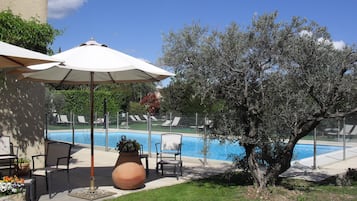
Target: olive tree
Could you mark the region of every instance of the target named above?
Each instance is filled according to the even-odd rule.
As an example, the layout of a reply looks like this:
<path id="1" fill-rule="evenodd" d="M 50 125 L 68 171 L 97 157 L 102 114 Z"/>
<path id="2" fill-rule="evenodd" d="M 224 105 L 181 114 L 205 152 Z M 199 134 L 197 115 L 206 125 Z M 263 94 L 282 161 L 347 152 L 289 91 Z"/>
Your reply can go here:
<path id="1" fill-rule="evenodd" d="M 277 13 L 273 13 L 254 17 L 250 26 L 246 27 L 240 27 L 234 22 L 223 31 L 214 30 L 195 24 L 175 33 L 171 32 L 164 37 L 163 56 L 162 60 L 165 64 L 174 68 L 178 76 L 195 84 L 196 90 L 203 98 L 223 102 L 222 106 L 214 121 L 214 129 L 213 134 L 223 140 L 239 141 L 240 145 L 245 148 L 245 155 L 240 158 L 240 164 L 245 164 L 259 190 L 270 184 L 275 184 L 279 175 L 289 168 L 293 157 L 294 147 L 300 139 L 308 134 L 325 118 L 341 116 L 357 111 L 356 92 L 356 56 L 354 47 L 335 48 L 329 34 L 325 28 L 307 20 L 295 17 L 288 22 L 277 22 Z"/>

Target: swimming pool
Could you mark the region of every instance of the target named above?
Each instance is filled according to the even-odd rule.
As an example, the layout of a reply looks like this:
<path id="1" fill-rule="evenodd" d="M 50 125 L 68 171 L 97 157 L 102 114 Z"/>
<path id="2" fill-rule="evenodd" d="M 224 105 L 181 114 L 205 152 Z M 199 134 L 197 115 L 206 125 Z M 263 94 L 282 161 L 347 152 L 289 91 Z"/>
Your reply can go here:
<path id="1" fill-rule="evenodd" d="M 208 146 L 208 150 L 207 159 L 223 160 L 227 161 L 231 160 L 227 157 L 231 154 L 235 154 L 244 153 L 244 148 L 238 145 L 238 143 L 226 143 L 222 144 L 217 140 L 209 140 Z M 200 137 L 183 136 L 182 155 L 191 157 L 200 158 L 204 158 L 204 154 L 202 153 L 203 147 L 203 139 Z M 147 141 L 148 143 L 148 135 L 143 133 L 123 132 L 109 132 L 108 137 L 108 147 L 115 148 L 116 144 L 120 139 L 122 135 L 126 135 L 130 139 L 136 139 L 139 143 L 143 145 L 144 152 L 148 150 Z M 294 151 L 294 155 L 293 160 L 297 160 L 314 156 L 313 155 L 313 145 L 307 144 L 297 144 Z M 48 132 L 48 138 L 52 140 L 56 140 L 68 142 L 72 142 L 72 132 L 59 132 Z M 75 137 L 74 142 L 81 144 L 90 144 L 90 135 L 88 131 L 75 131 Z M 343 147 L 333 146 L 317 145 L 317 155 L 318 155 L 335 151 L 343 149 L 341 148 Z M 96 131 L 94 135 L 94 142 L 95 146 L 105 146 L 105 132 L 98 132 Z M 154 134 L 153 132 L 151 139 L 151 152 L 155 152 L 155 143 L 160 142 L 160 134 Z"/>

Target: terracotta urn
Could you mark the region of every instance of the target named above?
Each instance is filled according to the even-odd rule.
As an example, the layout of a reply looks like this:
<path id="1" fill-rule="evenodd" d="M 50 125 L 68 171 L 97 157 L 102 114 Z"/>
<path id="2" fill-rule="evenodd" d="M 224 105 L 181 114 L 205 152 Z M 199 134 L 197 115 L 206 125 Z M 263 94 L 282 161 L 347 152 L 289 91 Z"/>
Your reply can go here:
<path id="1" fill-rule="evenodd" d="M 133 152 L 120 152 L 119 156 L 115 165 L 114 169 L 112 173 L 112 179 L 115 187 L 125 190 L 131 190 L 141 188 L 144 186 L 145 179 L 146 177 L 146 173 L 139 156 L 137 151 Z"/>

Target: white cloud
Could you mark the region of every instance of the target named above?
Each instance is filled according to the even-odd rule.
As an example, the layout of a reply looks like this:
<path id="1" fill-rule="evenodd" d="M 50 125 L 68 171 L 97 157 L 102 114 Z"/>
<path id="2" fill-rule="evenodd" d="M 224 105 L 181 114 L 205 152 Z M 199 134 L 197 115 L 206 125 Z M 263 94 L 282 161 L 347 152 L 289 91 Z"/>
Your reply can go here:
<path id="1" fill-rule="evenodd" d="M 299 32 L 300 37 L 312 37 L 312 32 L 305 30 L 303 30 Z"/>
<path id="2" fill-rule="evenodd" d="M 346 47 L 346 45 L 344 41 L 333 41 L 333 45 L 335 49 L 340 50 L 341 50 Z"/>
<path id="3" fill-rule="evenodd" d="M 331 43 L 331 41 L 321 37 L 321 38 L 316 39 L 318 40 L 316 41 L 321 44 L 325 44 L 327 45 L 332 44 L 335 49 L 337 50 L 341 50 L 346 47 L 346 46 L 345 42 L 341 40 L 342 41 L 332 41 Z M 303 30 L 299 32 L 300 37 L 312 37 L 312 32 L 305 30 Z"/>
<path id="4" fill-rule="evenodd" d="M 79 8 L 85 3 L 88 1 L 86 0 L 48 0 L 48 18 L 58 19 L 66 17 L 68 15 Z"/>

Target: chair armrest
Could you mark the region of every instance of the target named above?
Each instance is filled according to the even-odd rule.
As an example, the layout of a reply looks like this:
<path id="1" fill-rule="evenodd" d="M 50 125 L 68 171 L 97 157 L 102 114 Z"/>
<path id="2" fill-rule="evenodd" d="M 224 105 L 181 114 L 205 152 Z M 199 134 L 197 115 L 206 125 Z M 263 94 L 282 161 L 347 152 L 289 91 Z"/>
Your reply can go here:
<path id="1" fill-rule="evenodd" d="M 72 157 L 60 157 L 58 158 L 57 159 L 56 167 L 57 169 L 59 165 L 60 165 L 62 164 L 59 162 L 64 161 L 66 162 L 62 165 L 66 165 L 68 170 L 69 166 L 69 162 Z"/>

